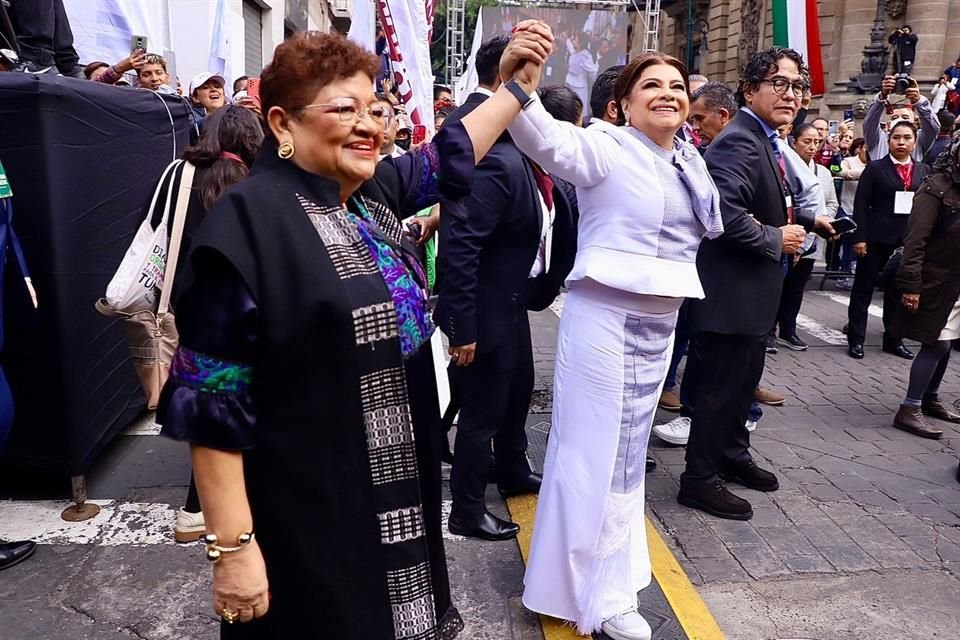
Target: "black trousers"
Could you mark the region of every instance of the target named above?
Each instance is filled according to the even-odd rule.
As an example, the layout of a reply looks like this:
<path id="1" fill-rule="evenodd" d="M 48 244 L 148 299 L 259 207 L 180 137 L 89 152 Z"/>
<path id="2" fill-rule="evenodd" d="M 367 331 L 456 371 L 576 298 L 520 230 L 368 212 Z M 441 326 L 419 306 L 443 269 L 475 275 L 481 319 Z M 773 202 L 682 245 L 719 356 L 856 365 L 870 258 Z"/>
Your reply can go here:
<path id="1" fill-rule="evenodd" d="M 691 352 L 698 361 L 699 378 L 690 434 L 686 449 L 686 468 L 681 477 L 681 483 L 692 482 L 698 483 L 716 481 L 719 472 L 730 466 L 750 461 L 750 434 L 744 427 L 756 388 L 763 373 L 766 336 L 746 336 L 696 331 L 691 341 Z"/>
<path id="2" fill-rule="evenodd" d="M 74 39 L 62 0 L 12 0 L 11 17 L 21 51 L 21 57 L 42 66 L 56 65 L 61 72 L 69 72 L 78 64 L 79 58 L 73 45 Z"/>
<path id="3" fill-rule="evenodd" d="M 784 337 L 795 334 L 797 317 L 801 309 L 805 287 L 811 276 L 815 262 L 814 258 L 802 258 L 795 264 L 790 260 L 784 281 L 778 313 L 779 334 Z"/>
<path id="4" fill-rule="evenodd" d="M 530 473 L 529 463 L 526 457 L 527 441 L 525 426 L 534 383 L 534 367 L 528 317 L 524 311 L 496 346 L 478 354 L 474 362 L 468 367 L 450 366 L 451 390 L 456 393 L 460 408 L 450 485 L 453 503 L 451 514 L 463 523 L 476 523 L 486 511 L 485 496 L 488 477 L 492 439 L 499 483 L 506 486 Z"/>
<path id="5" fill-rule="evenodd" d="M 858 259 L 848 311 L 848 345 L 862 345 L 866 338 L 868 311 L 876 286 L 880 283 L 882 271 L 893 253 L 899 245 L 890 244 L 868 243 L 867 255 Z M 896 306 L 899 301 L 895 290 L 891 290 L 893 283 L 885 283 L 883 303 L 883 324 L 884 328 L 883 341 L 884 346 L 892 346 L 899 342 L 890 329 Z"/>

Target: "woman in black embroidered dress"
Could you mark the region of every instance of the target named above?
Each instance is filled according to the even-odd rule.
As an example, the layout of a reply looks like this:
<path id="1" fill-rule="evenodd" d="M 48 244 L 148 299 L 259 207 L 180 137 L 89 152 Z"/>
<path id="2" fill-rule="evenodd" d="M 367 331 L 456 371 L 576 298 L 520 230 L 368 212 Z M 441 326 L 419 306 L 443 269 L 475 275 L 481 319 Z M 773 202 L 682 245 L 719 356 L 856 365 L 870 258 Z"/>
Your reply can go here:
<path id="1" fill-rule="evenodd" d="M 222 638 L 309 638 L 433 640 L 454 637 L 464 626 L 451 601 L 440 530 L 439 416 L 428 340 L 434 328 L 426 311 L 425 278 L 398 220 L 445 198 L 460 198 L 471 190 L 473 168 L 521 107 L 505 87 L 470 115 L 413 152 L 377 163 L 385 119 L 371 88 L 379 59 L 338 35 L 301 33 L 280 45 L 262 77 L 261 94 L 269 137 L 249 177 L 222 196 L 194 239 L 185 288 L 176 305 L 180 343 L 161 402 L 160 419 L 166 435 L 189 442 L 207 527 L 228 550 L 214 566 L 214 609 L 223 619 Z M 547 59 L 553 40 L 547 25 L 531 22 L 518 32 L 513 64 Z M 238 537 L 253 531 L 254 540 L 239 545 Z"/>

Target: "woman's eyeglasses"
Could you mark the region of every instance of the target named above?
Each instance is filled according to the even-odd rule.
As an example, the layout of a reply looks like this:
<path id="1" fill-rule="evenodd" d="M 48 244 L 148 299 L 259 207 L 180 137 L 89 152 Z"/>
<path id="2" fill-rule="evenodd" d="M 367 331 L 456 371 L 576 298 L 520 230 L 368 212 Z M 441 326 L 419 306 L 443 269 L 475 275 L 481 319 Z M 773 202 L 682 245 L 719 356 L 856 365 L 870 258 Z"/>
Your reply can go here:
<path id="1" fill-rule="evenodd" d="M 386 127 L 394 116 L 388 108 L 378 103 L 364 108 L 355 98 L 342 98 L 333 103 L 320 103 L 307 105 L 301 108 L 305 110 L 312 109 L 321 109 L 326 113 L 336 113 L 341 123 L 354 126 L 365 116 L 369 116 L 373 122 Z"/>

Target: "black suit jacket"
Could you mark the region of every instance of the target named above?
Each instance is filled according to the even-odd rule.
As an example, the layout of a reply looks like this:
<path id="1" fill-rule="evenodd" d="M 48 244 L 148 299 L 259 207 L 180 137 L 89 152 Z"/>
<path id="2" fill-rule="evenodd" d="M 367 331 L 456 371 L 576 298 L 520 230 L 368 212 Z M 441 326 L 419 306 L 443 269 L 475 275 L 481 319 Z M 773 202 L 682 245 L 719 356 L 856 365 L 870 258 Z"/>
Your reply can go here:
<path id="1" fill-rule="evenodd" d="M 551 257 L 549 267 L 545 272 L 528 283 L 526 299 L 526 308 L 535 311 L 541 311 L 547 308 L 556 298 L 574 264 L 577 250 L 577 227 L 579 212 L 575 186 L 553 175 L 554 186 L 554 218 L 552 234 Z"/>
<path id="2" fill-rule="evenodd" d="M 895 192 L 904 190 L 904 186 L 894 163 L 889 155 L 869 163 L 861 175 L 854 202 L 854 220 L 858 226 L 853 235 L 853 242 L 862 242 L 895 245 L 902 245 L 909 215 L 894 214 Z M 914 161 L 910 191 L 916 191 L 930 172 L 925 164 Z"/>
<path id="3" fill-rule="evenodd" d="M 766 334 L 773 325 L 779 304 L 784 274 L 782 264 L 782 234 L 778 228 L 787 224 L 787 211 L 783 184 L 773 148 L 760 123 L 749 113 L 740 111 L 708 148 L 705 154 L 706 163 L 719 191 L 724 233 L 716 239 L 702 241 L 697 258 L 698 271 L 706 296 L 704 300 L 693 301 L 690 307 L 691 324 L 696 329 L 720 333 L 757 336 Z M 813 216 L 797 210 L 796 222 L 811 230 L 813 223 Z"/>
<path id="4" fill-rule="evenodd" d="M 518 315 L 525 313 L 524 298 L 531 269 L 540 243 L 540 229 L 543 216 L 532 168 L 505 132 L 476 167 L 472 192 L 460 201 L 441 201 L 439 263 L 442 277 L 434 320 L 454 346 L 476 342 L 479 353 L 495 348 L 508 327 L 515 325 Z M 458 121 L 488 99 L 484 94 L 471 93 L 463 105 L 448 117 L 447 121 Z"/>
<path id="5" fill-rule="evenodd" d="M 507 329 L 515 324 L 519 315 L 525 313 L 529 274 L 537 254 L 543 215 L 532 167 L 505 132 L 477 166 L 472 193 L 460 201 L 442 201 L 438 263 L 442 276 L 434 319 L 453 345 L 476 343 L 478 352 L 482 353 L 496 347 Z M 446 121 L 458 121 L 488 98 L 482 94 L 474 93 Z"/>

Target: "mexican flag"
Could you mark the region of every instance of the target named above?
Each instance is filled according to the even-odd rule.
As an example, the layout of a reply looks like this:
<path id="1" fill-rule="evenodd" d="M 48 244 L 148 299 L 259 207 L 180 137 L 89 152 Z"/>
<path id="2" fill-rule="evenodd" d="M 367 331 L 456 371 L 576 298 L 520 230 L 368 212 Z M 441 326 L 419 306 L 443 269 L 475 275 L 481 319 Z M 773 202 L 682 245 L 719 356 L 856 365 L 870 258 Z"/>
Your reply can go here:
<path id="1" fill-rule="evenodd" d="M 821 53 L 820 34 L 818 15 L 817 0 L 773 0 L 773 45 L 792 48 L 801 53 L 810 70 L 811 80 L 811 91 L 813 95 L 822 95 L 825 91 L 825 86 Z"/>

